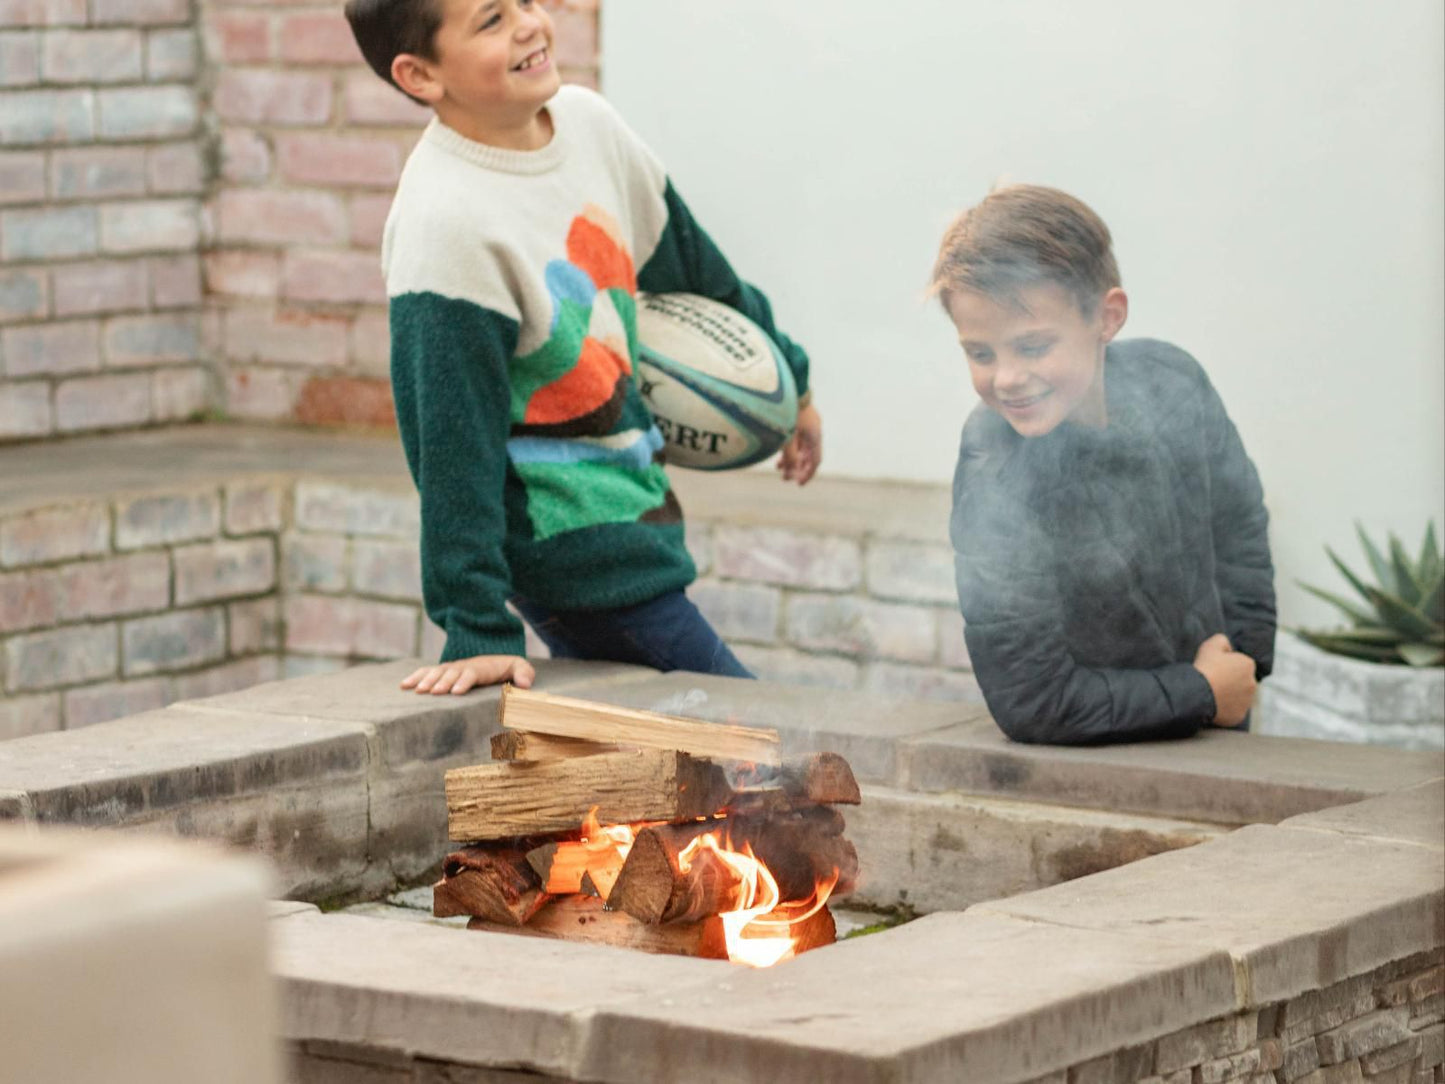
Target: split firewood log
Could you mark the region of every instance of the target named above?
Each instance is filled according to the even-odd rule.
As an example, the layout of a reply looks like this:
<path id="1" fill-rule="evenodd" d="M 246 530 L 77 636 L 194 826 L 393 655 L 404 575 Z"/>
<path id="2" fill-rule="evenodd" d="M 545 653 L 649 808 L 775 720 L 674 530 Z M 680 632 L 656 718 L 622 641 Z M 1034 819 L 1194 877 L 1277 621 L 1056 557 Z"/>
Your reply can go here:
<path id="1" fill-rule="evenodd" d="M 504 685 L 498 717 L 503 728 L 604 743 L 685 752 L 701 757 L 769 764 L 780 762 L 780 739 L 776 730 L 717 723 L 619 707 Z"/>
<path id="2" fill-rule="evenodd" d="M 776 879 L 782 902 L 811 900 L 819 883 L 834 881 L 833 894 L 843 894 L 855 887 L 858 870 L 856 848 L 841 835 L 842 819 L 833 809 L 819 807 L 766 817 L 731 817 L 684 825 L 661 825 L 640 830 L 607 900 L 609 909 L 624 911 L 643 922 L 658 923 L 690 919 L 741 907 L 742 876 L 707 850 L 697 852 L 686 869 L 681 856 L 695 838 L 709 832 L 717 833 L 725 847 L 742 852 L 746 845 Z"/>
<path id="3" fill-rule="evenodd" d="M 527 861 L 536 872 L 547 893 L 551 895 L 574 894 L 583 891 L 583 883 L 590 873 L 593 886 L 605 884 L 609 890 L 622 866 L 622 858 L 612 841 L 605 839 L 550 841 L 527 852 Z"/>
<path id="4" fill-rule="evenodd" d="M 443 878 L 433 886 L 433 914 L 438 917 L 462 915 L 477 916 L 502 925 L 520 926 L 528 922 L 548 898 L 536 873 L 528 863 L 525 850 L 517 847 L 470 847 L 447 856 L 443 864 Z"/>
<path id="5" fill-rule="evenodd" d="M 647 821 L 685 821 L 713 814 L 727 805 L 733 794 L 721 766 L 671 750 L 637 749 L 575 758 L 493 763 L 448 770 L 445 777 L 450 839 L 464 842 L 499 840 L 524 835 L 575 830 L 594 806 L 602 824 L 623 824 Z"/>
<path id="6" fill-rule="evenodd" d="M 804 756 L 785 758 L 780 765 L 753 764 L 732 771 L 728 780 L 739 793 L 735 802 L 758 796 L 778 794 L 794 800 L 795 804 L 860 804 L 861 792 L 850 766 L 845 758 L 835 752 L 821 752 Z"/>
<path id="7" fill-rule="evenodd" d="M 723 960 L 727 958 L 724 930 L 720 919 L 712 917 L 696 922 L 649 926 L 624 913 L 605 910 L 601 899 L 587 896 L 567 896 L 551 900 L 525 926 L 515 927 L 477 918 L 471 919 L 468 929 L 555 938 L 569 941 L 629 948 L 648 952 Z"/>

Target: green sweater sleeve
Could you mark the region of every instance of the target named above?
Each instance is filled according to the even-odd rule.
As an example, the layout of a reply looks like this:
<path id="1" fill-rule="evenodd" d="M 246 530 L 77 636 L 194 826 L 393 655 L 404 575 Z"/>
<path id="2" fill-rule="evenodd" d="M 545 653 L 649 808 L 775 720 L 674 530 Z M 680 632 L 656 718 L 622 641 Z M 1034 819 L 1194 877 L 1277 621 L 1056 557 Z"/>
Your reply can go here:
<path id="1" fill-rule="evenodd" d="M 428 615 L 447 635 L 442 662 L 483 654 L 523 655 L 524 639 L 520 622 L 506 609 L 511 580 L 503 548 L 506 521 L 504 499 L 510 407 L 508 364 L 518 342 L 518 323 L 478 305 L 428 292 L 395 295 L 390 302 L 392 375 L 398 425 L 406 456 L 421 497 L 421 554 L 423 597 Z"/>
<path id="2" fill-rule="evenodd" d="M 669 178 L 664 195 L 667 212 L 667 222 L 657 247 L 638 274 L 638 288 L 651 293 L 686 292 L 700 294 L 728 305 L 749 318 L 767 333 L 782 351 L 793 373 L 799 397 L 803 396 L 809 389 L 809 359 L 805 351 L 776 327 L 768 299 L 761 290 L 739 278 L 717 245 L 697 222 Z"/>

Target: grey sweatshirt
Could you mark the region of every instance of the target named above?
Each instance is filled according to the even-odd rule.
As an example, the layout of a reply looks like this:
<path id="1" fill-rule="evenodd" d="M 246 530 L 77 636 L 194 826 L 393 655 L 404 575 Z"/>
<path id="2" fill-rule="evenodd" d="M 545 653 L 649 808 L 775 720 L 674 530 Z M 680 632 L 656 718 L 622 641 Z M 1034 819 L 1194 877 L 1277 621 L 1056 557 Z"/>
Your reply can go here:
<path id="1" fill-rule="evenodd" d="M 1276 621 L 1272 567 L 1260 481 L 1223 404 L 1196 360 L 1163 341 L 1135 340 L 1110 344 L 1104 361 L 1108 426 L 1097 430 L 1067 422 L 1041 438 L 1023 439 L 999 416 L 981 404 L 964 426 L 954 485 L 951 529 L 966 643 L 989 708 L 1004 733 L 1021 742 L 1079 744 L 1191 736 L 1215 715 L 1214 694 L 1191 662 L 1201 642 L 1219 631 L 1255 660 L 1260 678 L 1271 672 Z"/>

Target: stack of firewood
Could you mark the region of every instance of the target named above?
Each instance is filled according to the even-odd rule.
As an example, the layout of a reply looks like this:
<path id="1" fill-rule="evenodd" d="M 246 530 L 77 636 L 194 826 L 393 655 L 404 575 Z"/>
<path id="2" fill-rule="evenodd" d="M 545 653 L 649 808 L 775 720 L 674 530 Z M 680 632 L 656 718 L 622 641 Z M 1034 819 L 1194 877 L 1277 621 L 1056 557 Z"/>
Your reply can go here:
<path id="1" fill-rule="evenodd" d="M 857 857 L 835 805 L 859 803 L 860 791 L 846 760 L 832 752 L 783 760 L 776 732 L 641 712 L 507 687 L 502 694 L 502 731 L 491 740 L 494 763 L 452 770 L 445 776 L 450 838 L 467 845 L 447 856 L 433 893 L 436 916 L 472 915 L 471 928 L 612 944 L 655 952 L 756 961 L 737 942 L 767 942 L 780 958 L 833 941 L 836 932 L 826 899 L 852 891 L 858 874 Z"/>

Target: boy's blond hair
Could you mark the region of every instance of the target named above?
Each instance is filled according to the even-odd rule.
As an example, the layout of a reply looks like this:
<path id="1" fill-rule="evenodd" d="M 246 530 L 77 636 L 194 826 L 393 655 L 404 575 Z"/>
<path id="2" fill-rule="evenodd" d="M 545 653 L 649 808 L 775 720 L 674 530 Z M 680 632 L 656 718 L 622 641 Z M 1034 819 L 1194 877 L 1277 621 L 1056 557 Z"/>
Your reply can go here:
<path id="1" fill-rule="evenodd" d="M 982 202 L 959 215 L 945 232 L 933 272 L 931 289 L 947 307 L 951 292 L 964 291 L 1017 300 L 1019 290 L 1043 283 L 1054 283 L 1070 292 L 1085 315 L 1091 314 L 1104 294 L 1121 283 L 1109 229 L 1098 215 L 1079 199 L 1051 187 L 1017 184 L 995 189 Z"/>

